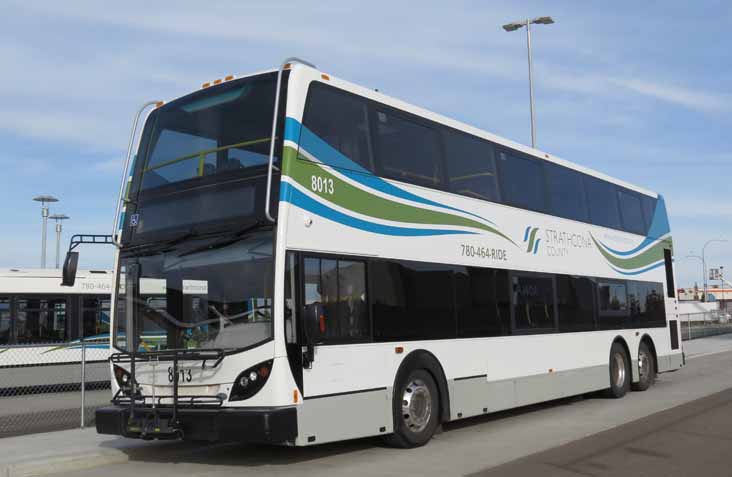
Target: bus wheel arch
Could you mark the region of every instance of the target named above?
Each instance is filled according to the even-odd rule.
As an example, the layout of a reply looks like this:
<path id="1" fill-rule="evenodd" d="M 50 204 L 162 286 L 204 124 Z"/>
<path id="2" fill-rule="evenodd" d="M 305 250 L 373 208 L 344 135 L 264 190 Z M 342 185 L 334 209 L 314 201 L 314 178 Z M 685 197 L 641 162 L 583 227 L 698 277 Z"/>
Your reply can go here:
<path id="1" fill-rule="evenodd" d="M 403 359 L 396 373 L 392 389 L 396 389 L 400 380 L 405 379 L 408 374 L 413 370 L 418 369 L 424 369 L 432 376 L 437 386 L 440 404 L 439 414 L 440 422 L 444 423 L 450 421 L 450 403 L 449 390 L 444 372 L 442 366 L 437 358 L 430 352 L 422 349 L 418 349 L 411 352 Z"/>
<path id="2" fill-rule="evenodd" d="M 427 443 L 439 429 L 440 424 L 449 418 L 449 400 L 447 384 L 442 367 L 437 359 L 430 353 L 424 350 L 416 350 L 407 355 L 399 366 L 394 379 L 391 407 L 393 422 L 393 432 L 383 437 L 385 442 L 392 446 L 402 448 L 412 448 L 421 446 Z"/>

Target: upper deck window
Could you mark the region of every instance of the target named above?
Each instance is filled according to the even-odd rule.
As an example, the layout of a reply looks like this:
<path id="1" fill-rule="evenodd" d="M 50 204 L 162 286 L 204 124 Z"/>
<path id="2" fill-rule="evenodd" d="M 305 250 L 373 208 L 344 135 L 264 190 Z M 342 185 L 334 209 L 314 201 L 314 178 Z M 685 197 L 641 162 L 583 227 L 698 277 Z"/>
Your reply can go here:
<path id="1" fill-rule="evenodd" d="M 617 189 L 615 185 L 600 179 L 588 176 L 584 176 L 585 188 L 587 192 L 590 213 L 590 217 L 593 224 L 610 228 L 621 229 L 621 223 L 618 206 L 618 202 Z"/>
<path id="2" fill-rule="evenodd" d="M 499 167 L 501 178 L 501 189 L 504 201 L 509 205 L 542 212 L 546 211 L 545 183 L 542 168 L 542 164 L 538 161 L 514 152 L 504 151 L 499 152 Z"/>
<path id="3" fill-rule="evenodd" d="M 376 117 L 376 148 L 384 176 L 394 179 L 419 185 L 430 187 L 440 188 L 442 181 L 441 158 L 441 147 L 438 133 L 434 129 L 384 110 L 377 110 Z"/>
<path id="4" fill-rule="evenodd" d="M 268 159 L 275 92 L 275 77 L 271 74 L 241 80 L 204 90 L 164 106 L 151 116 L 152 127 L 143 170 L 142 189 L 155 188 L 169 184 L 253 167 L 267 165 Z"/>
<path id="5" fill-rule="evenodd" d="M 582 174 L 571 169 L 553 164 L 546 164 L 545 166 L 547 181 L 547 187 L 549 192 L 551 208 L 552 213 L 564 218 L 587 222 L 588 218 L 588 214 L 586 196 L 582 180 Z"/>
<path id="6" fill-rule="evenodd" d="M 639 195 L 630 191 L 621 189 L 618 193 L 621 213 L 624 229 L 629 232 L 637 234 L 644 234 L 646 229 L 641 204 L 641 199 Z"/>
<path id="7" fill-rule="evenodd" d="M 318 83 L 313 83 L 310 88 L 303 123 L 309 130 L 353 162 L 353 169 L 365 169 L 373 172 L 373 157 L 371 149 L 367 104 L 365 100 L 356 96 L 345 93 Z M 307 150 L 309 143 L 301 138 L 302 146 Z"/>
<path id="8" fill-rule="evenodd" d="M 500 201 L 495 164 L 495 147 L 490 143 L 473 136 L 452 130 L 445 130 L 443 136 L 445 144 L 447 169 L 450 191 L 470 197 L 496 202 Z"/>

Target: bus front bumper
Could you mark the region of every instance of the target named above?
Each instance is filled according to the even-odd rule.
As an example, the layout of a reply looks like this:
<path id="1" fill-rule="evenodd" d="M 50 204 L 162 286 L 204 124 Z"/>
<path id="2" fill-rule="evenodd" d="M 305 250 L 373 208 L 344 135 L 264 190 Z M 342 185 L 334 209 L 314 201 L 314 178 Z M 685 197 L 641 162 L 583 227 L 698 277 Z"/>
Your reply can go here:
<path id="1" fill-rule="evenodd" d="M 293 442 L 297 436 L 297 416 L 295 407 L 239 408 L 217 408 L 213 409 L 193 408 L 182 408 L 177 411 L 177 423 L 170 422 L 172 415 L 172 408 L 134 407 L 134 419 L 130 419 L 130 408 L 126 406 L 112 406 L 97 409 L 95 416 L 97 433 L 120 435 L 133 438 L 152 439 L 162 439 L 181 438 L 185 440 L 224 441 L 234 441 L 252 443 L 274 443 Z"/>

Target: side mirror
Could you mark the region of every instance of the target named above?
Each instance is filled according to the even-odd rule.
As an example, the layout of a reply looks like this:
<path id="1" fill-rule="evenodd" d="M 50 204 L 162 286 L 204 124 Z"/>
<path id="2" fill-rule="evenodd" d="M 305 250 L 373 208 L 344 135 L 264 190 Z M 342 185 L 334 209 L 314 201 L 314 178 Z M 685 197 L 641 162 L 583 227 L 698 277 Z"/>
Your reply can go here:
<path id="1" fill-rule="evenodd" d="M 66 256 L 63 267 L 62 281 L 61 285 L 64 286 L 70 287 L 74 286 L 76 277 L 79 254 L 78 252 L 69 251 Z"/>

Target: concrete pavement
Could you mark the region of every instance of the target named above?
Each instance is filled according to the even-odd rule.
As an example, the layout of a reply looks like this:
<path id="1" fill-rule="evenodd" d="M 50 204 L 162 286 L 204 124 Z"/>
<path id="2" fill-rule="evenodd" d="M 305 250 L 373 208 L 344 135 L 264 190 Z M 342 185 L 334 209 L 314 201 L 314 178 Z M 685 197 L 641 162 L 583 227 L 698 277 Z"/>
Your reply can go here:
<path id="1" fill-rule="evenodd" d="M 697 400 L 732 387 L 732 337 L 715 337 L 684 343 L 689 361 L 687 367 L 675 373 L 662 375 L 654 387 L 643 393 L 632 393 L 620 400 L 578 397 L 462 421 L 445 426 L 445 431 L 422 449 L 400 450 L 383 447 L 378 440 L 368 439 L 304 448 L 249 446 L 234 444 L 200 445 L 173 442 L 151 443 L 97 435 L 89 431 L 64 431 L 76 434 L 77 442 L 72 446 L 71 434 L 57 433 L 0 440 L 0 456 L 10 449 L 16 464 L 14 475 L 31 475 L 21 473 L 24 464 L 50 462 L 71 454 L 87 456 L 87 460 L 78 460 L 78 466 L 90 461 L 95 464 L 116 463 L 98 468 L 72 471 L 73 465 L 50 468 L 65 475 L 78 477 L 98 475 L 103 472 L 108 477 L 135 475 L 139 476 L 234 475 L 344 475 L 463 475 L 478 472 L 599 433 L 667 409 Z M 44 452 L 34 456 L 33 449 L 40 446 Z"/>

